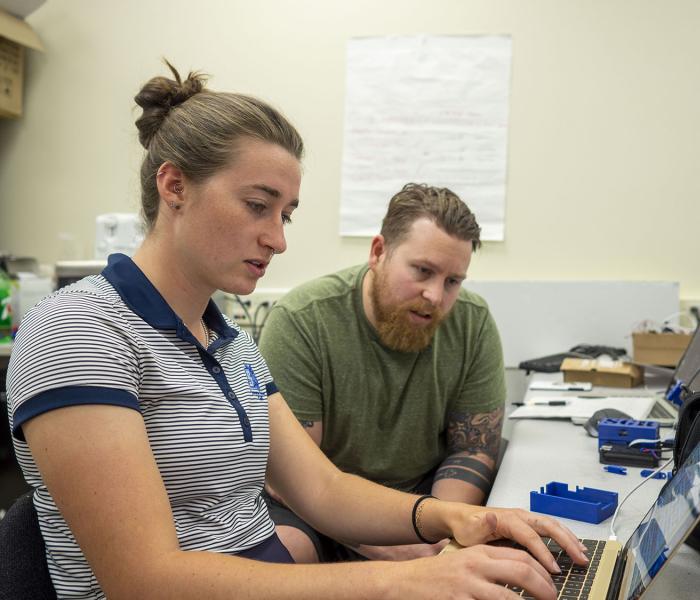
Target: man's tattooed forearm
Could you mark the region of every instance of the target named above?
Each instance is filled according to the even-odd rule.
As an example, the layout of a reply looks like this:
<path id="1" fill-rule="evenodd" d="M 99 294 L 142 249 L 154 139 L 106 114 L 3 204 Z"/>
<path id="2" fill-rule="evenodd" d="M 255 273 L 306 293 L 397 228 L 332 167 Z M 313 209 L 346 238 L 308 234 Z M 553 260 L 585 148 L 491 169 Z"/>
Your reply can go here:
<path id="1" fill-rule="evenodd" d="M 471 469 L 490 481 L 493 476 L 493 470 L 487 465 L 478 459 L 468 456 L 450 456 L 442 462 L 441 467 L 463 467 Z"/>
<path id="2" fill-rule="evenodd" d="M 449 453 L 464 451 L 474 454 L 483 453 L 495 461 L 500 447 L 501 433 L 504 410 L 502 407 L 491 412 L 474 414 L 462 413 L 452 413 L 448 415 L 447 432 Z"/>
<path id="3" fill-rule="evenodd" d="M 475 486 L 485 494 L 488 494 L 491 486 L 490 482 L 480 475 L 468 469 L 448 467 L 440 467 L 437 471 L 433 480 L 435 482 L 444 479 L 454 479 L 466 482 Z"/>

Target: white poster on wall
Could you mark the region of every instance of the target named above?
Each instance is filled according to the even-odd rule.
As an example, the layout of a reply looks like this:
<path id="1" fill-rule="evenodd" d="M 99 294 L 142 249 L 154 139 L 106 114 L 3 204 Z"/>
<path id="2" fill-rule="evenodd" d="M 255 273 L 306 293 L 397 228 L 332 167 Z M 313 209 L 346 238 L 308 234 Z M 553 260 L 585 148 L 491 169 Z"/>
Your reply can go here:
<path id="1" fill-rule="evenodd" d="M 504 232 L 507 137 L 511 56 L 510 36 L 421 36 L 355 38 L 348 42 L 340 233 L 346 236 L 372 236 L 378 233 L 389 199 L 409 181 L 449 188 L 463 199 L 476 214 L 484 240 L 504 240 Z"/>

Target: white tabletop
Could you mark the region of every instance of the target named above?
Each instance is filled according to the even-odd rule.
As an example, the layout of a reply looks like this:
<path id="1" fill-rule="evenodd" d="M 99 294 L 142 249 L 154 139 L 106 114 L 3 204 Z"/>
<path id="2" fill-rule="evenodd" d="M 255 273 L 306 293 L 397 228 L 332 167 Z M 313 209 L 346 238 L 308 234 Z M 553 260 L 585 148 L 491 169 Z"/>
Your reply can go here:
<path id="1" fill-rule="evenodd" d="M 598 460 L 597 439 L 588 436 L 582 427 L 574 425 L 569 421 L 536 419 L 538 420 L 513 420 L 509 425 L 509 443 L 488 501 L 489 506 L 530 508 L 530 491 L 536 491 L 552 480 L 566 483 L 572 491 L 578 486 L 613 491 L 619 493 L 619 501 L 641 481 L 640 468 L 628 467 L 626 476 L 606 472 Z M 643 600 L 696 599 L 700 585 L 700 554 L 684 544 L 655 581 Z M 660 480 L 649 480 L 624 503 L 615 522 L 615 532 L 619 541 L 624 544 L 655 500 L 664 482 Z M 569 519 L 560 519 L 579 537 L 605 539 L 609 538 L 611 517 L 597 525 Z M 594 388 L 596 394 L 619 393 L 618 389 Z M 672 437 L 673 430 L 663 428 L 661 437 Z M 537 374 L 539 380 L 543 374 Z"/>

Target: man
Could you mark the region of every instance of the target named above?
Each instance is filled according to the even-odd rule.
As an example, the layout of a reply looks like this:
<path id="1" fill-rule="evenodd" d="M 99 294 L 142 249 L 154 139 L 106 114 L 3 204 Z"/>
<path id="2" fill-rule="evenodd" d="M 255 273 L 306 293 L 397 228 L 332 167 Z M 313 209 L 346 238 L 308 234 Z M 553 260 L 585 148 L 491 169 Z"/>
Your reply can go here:
<path id="1" fill-rule="evenodd" d="M 462 288 L 473 252 L 480 246 L 480 229 L 471 210 L 449 189 L 409 184 L 392 198 L 379 235 L 372 239 L 368 264 L 352 267 L 296 287 L 273 307 L 263 330 L 259 346 L 283 395 L 308 434 L 340 469 L 401 490 L 432 494 L 440 499 L 482 504 L 491 486 L 501 438 L 505 390 L 502 352 L 497 329 L 484 300 Z M 287 509 L 271 500 L 271 514 L 282 540 L 299 563 L 329 559 L 328 541 Z M 401 559 L 437 553 L 442 544 L 395 547 L 359 546 L 352 550 L 370 559 Z"/>

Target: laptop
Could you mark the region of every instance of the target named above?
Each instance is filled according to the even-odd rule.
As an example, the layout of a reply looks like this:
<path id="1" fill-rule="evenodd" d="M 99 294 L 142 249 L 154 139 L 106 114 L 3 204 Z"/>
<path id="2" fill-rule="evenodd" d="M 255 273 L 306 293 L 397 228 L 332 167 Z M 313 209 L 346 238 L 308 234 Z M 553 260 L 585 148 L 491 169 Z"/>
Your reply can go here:
<path id="1" fill-rule="evenodd" d="M 700 520 L 700 443 L 675 475 L 661 490 L 656 501 L 624 546 L 617 541 L 584 539 L 580 540 L 587 546 L 590 563 L 587 567 L 576 566 L 553 540 L 544 539 L 563 572 L 552 577 L 561 600 L 636 600 L 643 597 L 658 575 Z M 533 598 L 520 588 L 505 586 L 523 598 Z M 452 542 L 443 552 L 458 549 L 458 545 Z"/>
<path id="2" fill-rule="evenodd" d="M 677 418 L 678 412 L 678 405 L 668 401 L 674 396 L 679 397 L 679 386 L 685 386 L 694 391 L 700 390 L 700 376 L 698 372 L 700 368 L 700 326 L 695 329 L 693 335 L 680 360 L 673 371 L 666 368 L 640 363 L 633 363 L 644 367 L 652 373 L 656 372 L 670 374 L 670 379 L 666 388 L 662 395 L 656 397 L 656 400 L 646 418 L 657 420 L 663 425 L 672 426 Z"/>
<path id="3" fill-rule="evenodd" d="M 649 419 L 657 421 L 663 426 L 672 427 L 678 418 L 679 405 L 669 400 L 679 396 L 679 386 L 686 386 L 692 391 L 700 391 L 700 326 L 698 326 L 675 369 L 632 361 L 628 362 L 645 368 L 646 372 L 652 375 L 658 375 L 666 378 L 670 377 L 665 390 L 657 393 L 641 392 L 633 388 L 613 394 L 609 394 L 606 398 L 613 401 L 609 407 L 616 407 L 616 402 L 624 403 L 623 398 L 632 396 L 650 398 L 654 400 L 648 407 L 642 406 L 638 407 L 644 414 L 630 416 L 638 420 Z M 591 414 L 582 416 L 572 415 L 572 421 L 577 424 L 583 424 Z M 579 394 L 581 398 L 596 398 L 597 394 L 594 389 L 591 393 Z M 620 407 L 623 411 L 631 414 L 631 410 Z"/>
<path id="4" fill-rule="evenodd" d="M 700 390 L 700 324 L 696 329 L 683 355 L 677 365 L 666 392 L 667 397 L 678 384 L 686 386 L 692 392 Z"/>

